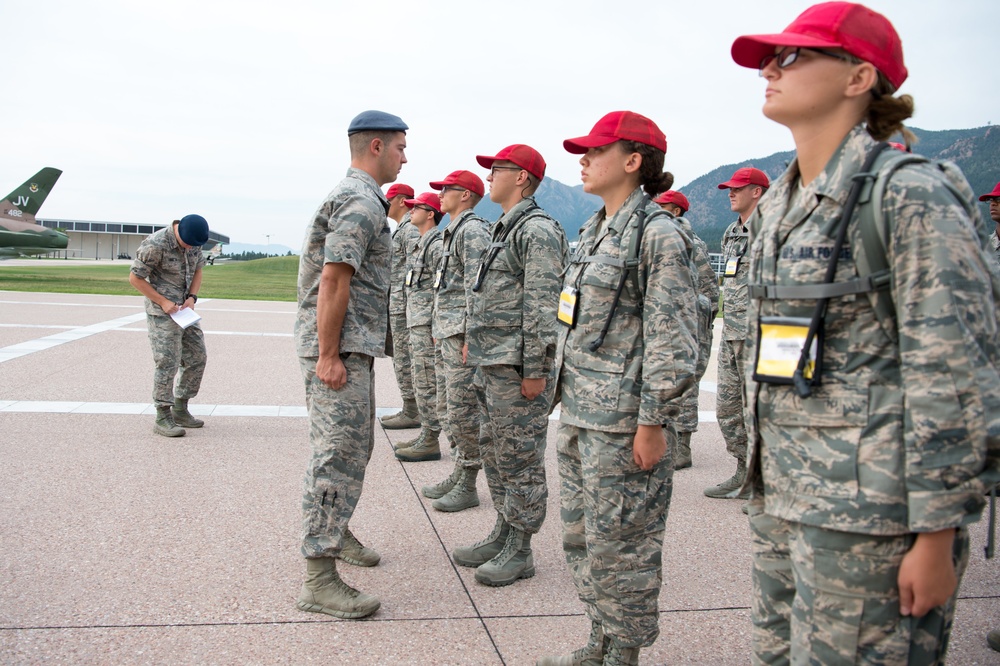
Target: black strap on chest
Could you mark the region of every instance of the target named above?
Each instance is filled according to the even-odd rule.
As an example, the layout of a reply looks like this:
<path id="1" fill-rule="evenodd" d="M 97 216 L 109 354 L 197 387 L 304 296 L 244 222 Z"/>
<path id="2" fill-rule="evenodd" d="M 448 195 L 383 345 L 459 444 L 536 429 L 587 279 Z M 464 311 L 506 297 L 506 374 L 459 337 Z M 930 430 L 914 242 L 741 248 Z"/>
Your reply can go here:
<path id="1" fill-rule="evenodd" d="M 431 245 L 438 239 L 434 238 L 428 238 L 424 244 L 419 263 L 414 267 L 417 268 L 416 280 L 413 286 L 415 289 L 419 288 L 426 263 L 427 254 Z M 430 234 L 434 232 L 434 230 L 430 230 L 426 233 Z"/>
<path id="2" fill-rule="evenodd" d="M 473 292 L 479 292 L 486 275 L 501 250 L 507 247 L 508 240 L 515 230 L 521 227 L 525 221 L 529 218 L 531 212 L 541 208 L 533 201 L 524 210 L 521 215 L 504 228 L 498 238 L 494 238 L 483 257 L 478 272 L 476 280 L 473 286 Z"/>
<path id="3" fill-rule="evenodd" d="M 889 145 L 885 142 L 881 142 L 868 154 L 860 171 L 852 176 L 852 185 L 838 225 L 835 243 L 827 268 L 823 283 L 828 285 L 833 283 L 841 252 L 846 238 L 849 225 L 865 183 L 877 175 L 870 172 L 878 155 Z M 825 314 L 832 293 L 819 298 L 814 308 L 809 327 L 793 376 L 793 383 L 799 396 L 804 399 L 811 395 L 811 384 L 803 377 L 804 369 L 809 357 L 809 352 Z M 817 374 L 812 381 L 818 384 L 820 378 Z"/>
<path id="4" fill-rule="evenodd" d="M 620 277 L 609 312 L 598 338 L 589 344 L 590 351 L 597 351 L 603 344 L 618 306 L 628 275 L 632 275 L 641 298 L 642 289 L 639 283 L 638 269 L 639 263 L 639 248 L 646 221 L 647 213 L 644 206 L 639 208 L 636 214 L 635 230 L 633 234 L 625 261 L 614 262 L 621 267 Z M 580 261 L 585 264 L 587 259 L 595 262 L 599 257 L 588 257 Z M 601 263 L 611 263 L 609 260 Z"/>
<path id="5" fill-rule="evenodd" d="M 476 215 L 469 215 L 461 218 L 457 223 L 450 233 L 446 244 L 443 244 L 442 255 L 438 269 L 441 277 L 437 287 L 438 292 L 445 287 L 445 277 L 451 253 L 451 247 L 455 237 L 463 226 Z"/>

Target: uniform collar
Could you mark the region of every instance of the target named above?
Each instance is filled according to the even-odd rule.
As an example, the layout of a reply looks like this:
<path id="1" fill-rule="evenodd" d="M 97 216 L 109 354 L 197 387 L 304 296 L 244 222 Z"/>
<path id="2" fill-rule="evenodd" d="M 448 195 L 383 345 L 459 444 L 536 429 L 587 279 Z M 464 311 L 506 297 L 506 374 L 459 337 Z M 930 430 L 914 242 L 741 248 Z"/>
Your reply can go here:
<path id="1" fill-rule="evenodd" d="M 365 171 L 354 167 L 349 167 L 346 176 L 352 178 L 362 181 L 385 209 L 386 216 L 390 210 L 390 205 L 384 194 L 372 176 Z"/>

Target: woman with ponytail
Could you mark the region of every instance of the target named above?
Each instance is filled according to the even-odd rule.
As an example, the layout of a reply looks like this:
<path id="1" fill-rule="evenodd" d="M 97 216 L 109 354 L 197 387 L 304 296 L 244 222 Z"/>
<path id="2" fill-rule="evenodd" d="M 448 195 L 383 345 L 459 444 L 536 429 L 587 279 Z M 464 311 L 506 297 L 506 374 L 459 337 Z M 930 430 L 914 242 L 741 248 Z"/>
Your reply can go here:
<path id="1" fill-rule="evenodd" d="M 557 440 L 564 552 L 592 630 L 586 646 L 569 655 L 543 658 L 537 664 L 637 664 L 640 648 L 652 645 L 658 635 L 658 598 L 662 585 L 662 545 L 672 485 L 673 455 L 677 437 L 674 425 L 685 389 L 693 383 L 697 358 L 697 297 L 691 262 L 691 242 L 652 198 L 672 185 L 673 175 L 662 172 L 667 140 L 652 120 L 625 110 L 605 115 L 588 135 L 563 142 L 568 152 L 581 155 L 583 190 L 601 197 L 605 205 L 581 228 L 579 244 L 564 279 L 557 318 L 562 324 L 555 366 L 560 368 L 561 414 Z"/>
<path id="2" fill-rule="evenodd" d="M 913 114 L 913 98 L 894 95 L 907 77 L 900 38 L 887 18 L 857 3 L 831 2 L 810 7 L 780 34 L 740 36 L 731 47 L 735 63 L 758 70 L 766 82 L 764 116 L 790 129 L 797 157 L 763 197 L 750 221 L 750 292 L 747 388 L 749 451 L 747 482 L 753 556 L 753 664 L 938 664 L 944 661 L 959 585 L 970 552 L 966 525 L 980 518 L 985 492 L 1000 479 L 1000 380 L 997 373 L 996 269 L 983 250 L 986 232 L 963 178 L 928 162 L 912 161 L 890 171 L 887 165 L 906 156 L 877 144 L 898 133 L 913 142 L 901 123 Z M 876 272 L 858 268 L 883 257 L 886 268 Z M 862 196 L 873 184 L 882 197 Z M 872 230 L 883 238 L 872 244 Z"/>

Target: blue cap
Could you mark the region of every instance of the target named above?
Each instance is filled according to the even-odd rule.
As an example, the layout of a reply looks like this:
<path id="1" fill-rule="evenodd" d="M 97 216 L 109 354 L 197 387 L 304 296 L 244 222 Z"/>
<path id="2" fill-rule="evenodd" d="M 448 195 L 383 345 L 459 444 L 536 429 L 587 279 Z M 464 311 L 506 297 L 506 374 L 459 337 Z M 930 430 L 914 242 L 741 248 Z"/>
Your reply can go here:
<path id="1" fill-rule="evenodd" d="M 196 214 L 190 214 L 182 218 L 178 225 L 178 233 L 182 241 L 186 244 L 192 246 L 201 246 L 205 244 L 209 237 L 209 229 L 207 221 L 201 216 Z"/>
<path id="2" fill-rule="evenodd" d="M 348 136 L 356 133 L 368 131 L 393 131 L 404 132 L 409 129 L 400 117 L 385 112 L 374 110 L 368 110 L 357 115 L 351 122 L 348 129 Z"/>

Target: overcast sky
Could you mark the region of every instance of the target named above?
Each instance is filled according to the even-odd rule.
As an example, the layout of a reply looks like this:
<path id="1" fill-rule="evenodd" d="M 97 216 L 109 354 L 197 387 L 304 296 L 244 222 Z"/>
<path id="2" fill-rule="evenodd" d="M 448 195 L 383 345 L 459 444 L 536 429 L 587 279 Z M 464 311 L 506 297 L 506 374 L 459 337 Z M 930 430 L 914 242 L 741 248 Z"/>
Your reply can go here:
<path id="1" fill-rule="evenodd" d="M 345 128 L 358 111 L 374 108 L 398 114 L 409 124 L 407 159 L 399 179 L 421 191 L 454 169 L 470 169 L 486 177 L 473 158 L 513 143 L 528 143 L 544 154 L 550 176 L 571 186 L 579 183 L 578 159 L 562 150 L 562 139 L 585 134 L 606 111 L 629 109 L 653 118 L 668 136 L 667 166 L 680 187 L 718 166 L 793 148 L 788 132 L 760 115 L 765 85 L 756 72 L 733 64 L 729 48 L 738 35 L 780 31 L 811 3 L 793 0 L 676 2 L 668 0 L 479 1 L 275 0 L 137 2 L 133 0 L 6 0 L 0 8 L 0 55 L 5 81 L 0 189 L 7 193 L 45 165 L 64 171 L 40 217 L 163 224 L 193 211 L 206 216 L 212 228 L 242 243 L 283 244 L 297 250 L 313 211 L 350 164 Z M 918 109 L 912 125 L 931 130 L 977 127 L 1000 121 L 995 4 L 984 0 L 873 0 L 869 6 L 888 15 L 901 35 L 910 76 L 900 91 L 914 95 Z"/>

